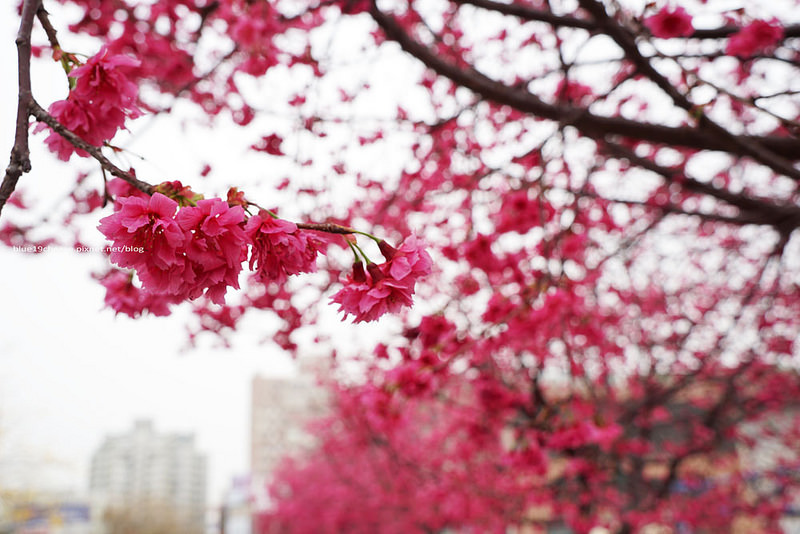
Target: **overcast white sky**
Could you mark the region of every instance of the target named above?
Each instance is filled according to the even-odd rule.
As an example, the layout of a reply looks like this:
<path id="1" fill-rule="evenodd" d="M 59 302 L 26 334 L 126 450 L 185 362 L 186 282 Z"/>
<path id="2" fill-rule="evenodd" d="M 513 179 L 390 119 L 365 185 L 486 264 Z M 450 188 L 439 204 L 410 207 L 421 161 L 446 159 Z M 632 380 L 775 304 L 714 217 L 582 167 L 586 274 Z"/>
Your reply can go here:
<path id="1" fill-rule="evenodd" d="M 172 432 L 195 432 L 199 449 L 209 457 L 211 499 L 216 500 L 232 475 L 248 472 L 249 459 L 249 384 L 254 372 L 288 374 L 291 368 L 287 359 L 254 342 L 240 344 L 251 349 L 180 352 L 186 338 L 179 318 L 130 320 L 101 309 L 103 289 L 87 278 L 94 260 L 61 248 L 44 255 L 23 254 L 0 247 L 0 292 L 2 303 L 0 315 L 0 485 L 38 489 L 85 489 L 88 483 L 88 458 L 107 433 L 125 432 L 136 418 L 152 418 L 158 430 Z"/>

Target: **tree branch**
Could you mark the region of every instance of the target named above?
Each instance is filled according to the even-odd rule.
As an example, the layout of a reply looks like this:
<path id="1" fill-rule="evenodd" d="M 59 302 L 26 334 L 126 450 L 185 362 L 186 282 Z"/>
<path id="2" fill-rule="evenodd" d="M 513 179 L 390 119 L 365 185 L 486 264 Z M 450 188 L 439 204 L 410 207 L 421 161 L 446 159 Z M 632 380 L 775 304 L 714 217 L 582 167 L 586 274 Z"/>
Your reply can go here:
<path id="1" fill-rule="evenodd" d="M 46 34 L 51 47 L 55 50 L 60 49 L 60 45 L 57 38 L 57 32 L 50 22 L 47 10 L 41 5 L 37 8 L 37 17 Z"/>
<path id="2" fill-rule="evenodd" d="M 30 154 L 28 142 L 29 112 L 32 97 L 30 72 L 31 50 L 31 37 L 33 22 L 41 0 L 25 0 L 23 4 L 21 20 L 16 40 L 18 54 L 18 101 L 14 144 L 11 151 L 10 161 L 0 188 L 0 214 L 6 202 L 14 191 L 21 175 L 31 170 Z"/>
<path id="3" fill-rule="evenodd" d="M 153 194 L 153 186 L 137 178 L 129 172 L 122 170 L 105 157 L 100 149 L 88 143 L 62 125 L 36 102 L 31 98 L 29 106 L 30 114 L 39 121 L 45 123 L 54 131 L 63 137 L 75 147 L 88 153 L 96 160 L 111 174 L 122 179 L 137 189 L 147 194 Z"/>
<path id="4" fill-rule="evenodd" d="M 664 214 L 675 215 L 680 215 L 690 217 L 696 217 L 704 221 L 711 221 L 724 223 L 738 226 L 749 225 L 761 225 L 765 224 L 763 218 L 749 213 L 741 213 L 735 216 L 728 216 L 714 213 L 686 210 L 677 205 L 671 204 L 658 205 L 651 202 L 631 200 L 616 198 L 609 198 L 597 194 L 584 191 L 570 191 L 577 196 L 602 200 L 607 202 L 629 206 L 638 207 L 650 210 L 658 211 Z"/>
<path id="5" fill-rule="evenodd" d="M 297 228 L 301 229 L 318 231 L 327 233 L 340 234 L 344 235 L 356 233 L 358 232 L 351 228 L 331 223 L 309 223 L 296 223 Z"/>
<path id="6" fill-rule="evenodd" d="M 739 209 L 742 214 L 736 218 L 745 224 L 759 224 L 772 226 L 782 235 L 787 234 L 800 227 L 800 207 L 790 204 L 781 204 L 776 201 L 753 198 L 741 193 L 734 193 L 696 180 L 687 176 L 679 170 L 675 170 L 664 167 L 646 158 L 636 155 L 634 151 L 618 143 L 606 139 L 601 147 L 616 157 L 624 159 L 637 166 L 655 173 L 672 182 L 679 183 L 688 190 L 707 195 L 722 201 Z"/>
<path id="7" fill-rule="evenodd" d="M 757 143 L 773 153 L 792 160 L 800 160 L 800 141 L 789 137 L 767 136 L 733 136 L 732 140 L 720 139 L 691 127 L 673 127 L 636 121 L 620 117 L 608 117 L 594 114 L 583 109 L 581 114 L 568 122 L 585 136 L 600 140 L 609 134 L 618 135 L 633 140 L 703 150 L 721 151 L 737 156 L 745 156 L 750 154 L 740 144 Z M 466 69 L 453 64 L 409 35 L 393 17 L 381 11 L 374 4 L 370 11 L 373 18 L 383 30 L 387 38 L 398 43 L 402 49 L 439 74 L 489 100 L 541 118 L 558 121 L 575 116 L 575 108 L 547 103 L 525 89 L 509 86 L 488 77 L 474 69 Z"/>
<path id="8" fill-rule="evenodd" d="M 523 5 L 502 3 L 491 0 L 453 0 L 455 4 L 464 5 L 471 5 L 475 7 L 497 12 L 506 15 L 514 16 L 525 21 L 535 21 L 544 22 L 555 27 L 565 27 L 585 29 L 590 31 L 594 30 L 595 25 L 593 21 L 569 16 L 556 15 L 550 11 L 538 9 Z"/>

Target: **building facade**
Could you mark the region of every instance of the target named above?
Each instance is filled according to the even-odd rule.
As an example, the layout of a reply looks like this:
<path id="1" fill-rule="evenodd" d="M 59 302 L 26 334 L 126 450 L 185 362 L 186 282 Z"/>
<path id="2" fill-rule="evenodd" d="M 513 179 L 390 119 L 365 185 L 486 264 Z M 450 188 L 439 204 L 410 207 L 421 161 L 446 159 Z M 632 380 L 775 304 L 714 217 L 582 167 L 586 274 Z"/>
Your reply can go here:
<path id="1" fill-rule="evenodd" d="M 169 434 L 156 432 L 151 421 L 143 420 L 136 422 L 131 431 L 124 434 L 107 437 L 91 459 L 90 491 L 94 501 L 102 509 L 110 532 L 115 531 L 114 525 L 147 519 L 153 524 L 167 524 L 186 533 L 203 532 L 205 522 L 206 498 L 206 458 L 196 450 L 193 434 Z M 149 528 L 143 526 L 138 529 L 143 531 Z"/>
<path id="2" fill-rule="evenodd" d="M 266 477 L 273 472 L 283 458 L 289 455 L 306 450 L 313 445 L 313 438 L 306 430 L 306 426 L 313 418 L 323 415 L 326 404 L 325 392 L 311 380 L 306 377 L 287 379 L 258 377 L 253 378 L 252 387 L 251 436 L 251 471 L 254 477 Z"/>
<path id="3" fill-rule="evenodd" d="M 251 420 L 251 470 L 256 508 L 267 506 L 265 491 L 266 484 L 275 470 L 285 458 L 295 455 L 299 455 L 313 447 L 315 438 L 307 431 L 307 426 L 311 421 L 324 415 L 328 404 L 326 389 L 318 382 L 318 376 L 325 373 L 324 363 L 319 360 L 309 359 L 300 361 L 298 375 L 291 378 L 278 378 L 255 376 L 252 382 Z"/>

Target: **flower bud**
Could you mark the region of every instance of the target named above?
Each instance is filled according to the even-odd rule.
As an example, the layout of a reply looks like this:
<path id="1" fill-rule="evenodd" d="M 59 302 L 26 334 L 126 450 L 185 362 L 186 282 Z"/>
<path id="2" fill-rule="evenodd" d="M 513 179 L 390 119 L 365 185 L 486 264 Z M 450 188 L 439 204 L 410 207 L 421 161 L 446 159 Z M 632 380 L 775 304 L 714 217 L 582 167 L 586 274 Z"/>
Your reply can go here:
<path id="1" fill-rule="evenodd" d="M 393 247 L 383 240 L 381 240 L 378 244 L 380 250 L 382 254 L 387 261 L 390 261 L 394 256 L 397 251 L 397 249 Z"/>
<path id="2" fill-rule="evenodd" d="M 367 267 L 367 271 L 368 270 L 373 282 L 376 282 L 386 277 L 378 265 L 374 263 L 370 263 Z"/>
<path id="3" fill-rule="evenodd" d="M 353 276 L 352 278 L 354 282 L 362 283 L 366 282 L 366 274 L 364 270 L 363 263 L 359 261 L 353 264 Z"/>

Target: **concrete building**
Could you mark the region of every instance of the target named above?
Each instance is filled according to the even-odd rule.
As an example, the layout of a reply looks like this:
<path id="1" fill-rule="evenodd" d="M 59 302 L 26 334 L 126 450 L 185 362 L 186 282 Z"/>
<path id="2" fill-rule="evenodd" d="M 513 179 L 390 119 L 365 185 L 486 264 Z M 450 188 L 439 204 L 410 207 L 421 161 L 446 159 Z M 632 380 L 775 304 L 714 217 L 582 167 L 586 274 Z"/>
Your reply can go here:
<path id="1" fill-rule="evenodd" d="M 315 440 L 306 430 L 308 424 L 314 419 L 324 415 L 328 402 L 325 389 L 318 382 L 318 376 L 325 371 L 322 360 L 310 359 L 299 361 L 299 374 L 294 378 L 271 378 L 255 376 L 252 383 L 251 424 L 251 471 L 257 507 L 265 506 L 263 489 L 270 476 L 284 458 L 302 453 L 313 446 Z"/>
<path id="2" fill-rule="evenodd" d="M 107 437 L 94 455 L 91 462 L 90 491 L 94 501 L 102 508 L 108 523 L 141 520 L 146 517 L 153 523 L 167 523 L 187 533 L 203 532 L 205 520 L 206 478 L 206 458 L 196 450 L 193 435 L 157 433 L 149 420 L 142 420 L 135 423 L 132 430 L 124 434 Z"/>

